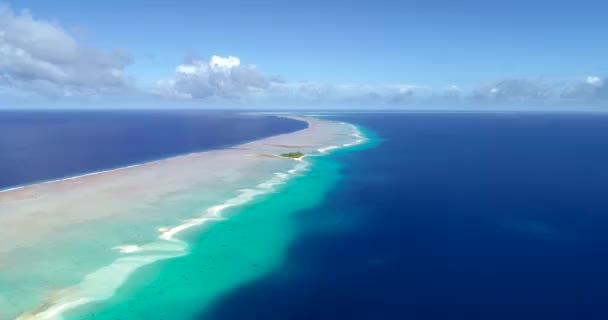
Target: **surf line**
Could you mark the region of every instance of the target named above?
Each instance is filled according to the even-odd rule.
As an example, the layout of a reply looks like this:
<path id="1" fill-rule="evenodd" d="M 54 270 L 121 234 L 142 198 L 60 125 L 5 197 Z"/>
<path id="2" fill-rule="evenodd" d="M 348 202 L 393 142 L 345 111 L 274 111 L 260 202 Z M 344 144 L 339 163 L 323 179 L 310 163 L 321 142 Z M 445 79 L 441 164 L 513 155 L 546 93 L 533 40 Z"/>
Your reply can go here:
<path id="1" fill-rule="evenodd" d="M 328 152 L 332 150 L 341 148 L 350 147 L 361 144 L 367 141 L 368 140 L 361 132 L 357 126 L 348 123 L 342 122 L 340 123 L 344 125 L 350 126 L 354 133 L 350 135 L 357 139 L 354 142 L 346 143 L 339 146 L 334 145 L 318 149 L 316 150 L 322 154 L 327 154 Z"/>

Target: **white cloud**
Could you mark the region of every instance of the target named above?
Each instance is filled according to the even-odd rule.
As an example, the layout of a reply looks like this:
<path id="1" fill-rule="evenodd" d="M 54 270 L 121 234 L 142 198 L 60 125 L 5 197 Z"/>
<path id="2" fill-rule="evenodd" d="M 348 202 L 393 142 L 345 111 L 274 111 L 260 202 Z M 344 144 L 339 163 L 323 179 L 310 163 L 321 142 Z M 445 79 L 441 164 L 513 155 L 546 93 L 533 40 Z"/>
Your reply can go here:
<path id="1" fill-rule="evenodd" d="M 193 75 L 197 73 L 199 68 L 198 69 L 196 65 L 179 65 L 176 69 L 176 71 L 178 74 Z"/>
<path id="2" fill-rule="evenodd" d="M 199 60 L 194 60 L 177 66 L 174 78 L 167 80 L 163 80 L 158 83 L 158 88 L 157 93 L 162 95 L 182 98 L 201 99 L 212 97 L 231 98 L 237 98 L 269 88 L 270 82 L 265 76 L 260 73 L 254 65 L 242 65 L 239 58 L 231 56 L 225 58 L 218 56 L 212 56 L 209 61 Z"/>
<path id="3" fill-rule="evenodd" d="M 603 79 L 599 78 L 601 77 L 593 76 L 588 76 L 585 81 L 588 84 L 592 86 L 598 87 L 603 85 Z"/>
<path id="4" fill-rule="evenodd" d="M 214 55 L 214 57 L 213 55 L 209 64 L 211 67 L 218 68 L 224 68 L 228 69 L 240 66 L 240 60 L 238 57 L 230 56 L 226 58 Z"/>
<path id="5" fill-rule="evenodd" d="M 128 81 L 124 71 L 125 67 L 130 63 L 130 59 L 124 52 L 118 51 L 109 52 L 82 45 L 59 25 L 34 18 L 27 9 L 18 13 L 13 12 L 9 6 L 0 3 L 0 84 L 5 87 L 13 87 L 21 90 L 34 92 L 46 95 L 67 96 L 82 94 L 113 92 L 124 89 L 128 86 Z"/>

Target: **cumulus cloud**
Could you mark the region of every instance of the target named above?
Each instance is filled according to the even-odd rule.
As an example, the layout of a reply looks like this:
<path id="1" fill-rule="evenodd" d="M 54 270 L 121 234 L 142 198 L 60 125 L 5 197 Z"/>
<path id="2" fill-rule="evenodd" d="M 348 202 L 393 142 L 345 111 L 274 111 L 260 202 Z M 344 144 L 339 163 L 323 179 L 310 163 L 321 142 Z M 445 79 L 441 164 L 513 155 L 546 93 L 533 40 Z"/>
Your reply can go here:
<path id="1" fill-rule="evenodd" d="M 3 4 L 0 8 L 0 86 L 7 87 L 15 87 L 22 90 L 31 91 L 47 95 L 73 95 L 83 93 L 98 93 L 111 92 L 127 87 L 128 83 L 124 69 L 130 62 L 129 58 L 123 51 L 113 51 L 109 52 L 82 45 L 59 25 L 35 18 L 26 10 L 17 13 L 12 11 L 10 7 Z"/>
<path id="2" fill-rule="evenodd" d="M 158 94 L 190 99 L 202 99 L 211 97 L 234 98 L 245 96 L 249 94 L 254 94 L 269 88 L 271 81 L 266 77 L 253 65 L 243 65 L 238 57 L 229 56 L 229 57 L 212 56 L 209 61 L 199 60 L 194 60 L 177 66 L 174 78 L 166 80 L 159 81 L 158 85 L 159 89 Z"/>

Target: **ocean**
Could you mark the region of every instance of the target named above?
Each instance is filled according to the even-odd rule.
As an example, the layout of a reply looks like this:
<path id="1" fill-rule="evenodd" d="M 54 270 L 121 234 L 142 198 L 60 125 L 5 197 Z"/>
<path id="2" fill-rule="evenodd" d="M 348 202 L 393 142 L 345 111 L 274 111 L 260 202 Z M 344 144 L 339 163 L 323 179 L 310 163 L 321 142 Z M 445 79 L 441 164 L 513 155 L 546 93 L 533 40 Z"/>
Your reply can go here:
<path id="1" fill-rule="evenodd" d="M 153 262 L 133 272 L 111 297 L 64 313 L 64 319 L 210 319 L 564 319 L 607 319 L 606 302 L 608 255 L 603 251 L 608 239 L 607 199 L 608 173 L 604 168 L 608 160 L 608 114 L 520 113 L 361 113 L 357 114 L 326 114 L 321 118 L 355 125 L 366 139 L 362 144 L 350 145 L 309 156 L 289 178 L 272 185 L 272 190 L 226 210 L 226 218 L 182 236 L 189 245 L 187 254 Z M 94 170 L 120 166 L 119 162 L 108 162 Z M 244 121 L 284 121 L 270 117 Z M 149 154 L 136 162 L 159 156 Z M 187 134 L 166 139 L 182 140 Z M 256 131 L 259 137 L 273 133 Z M 185 148 L 173 154 L 195 151 Z"/>
<path id="2" fill-rule="evenodd" d="M 608 116 L 602 114 L 432 113 L 338 115 L 331 118 L 359 125 L 377 134 L 378 145 L 355 152 L 340 152 L 326 160 L 340 163 L 339 178 L 320 204 L 293 214 L 292 221 L 299 234 L 288 246 L 282 264 L 272 272 L 232 290 L 199 313 L 196 319 L 559 319 L 607 319 L 608 256 L 605 249 L 608 243 L 608 171 L 605 167 L 608 162 Z"/>

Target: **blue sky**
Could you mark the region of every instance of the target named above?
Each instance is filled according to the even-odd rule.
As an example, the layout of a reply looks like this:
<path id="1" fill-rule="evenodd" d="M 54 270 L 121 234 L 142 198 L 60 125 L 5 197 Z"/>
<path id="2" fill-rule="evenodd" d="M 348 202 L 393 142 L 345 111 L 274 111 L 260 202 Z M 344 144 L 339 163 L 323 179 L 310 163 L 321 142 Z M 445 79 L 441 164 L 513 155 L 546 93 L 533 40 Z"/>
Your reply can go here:
<path id="1" fill-rule="evenodd" d="M 0 50 L 0 73 L 6 78 L 0 85 L 0 103 L 6 107 L 106 106 L 265 107 L 311 108 L 454 109 L 480 108 L 567 109 L 608 108 L 608 85 L 603 81 L 608 72 L 608 43 L 604 40 L 608 31 L 608 4 L 598 1 L 388 1 L 255 1 L 251 0 L 217 1 L 124 1 L 119 4 L 106 1 L 64 1 L 17 0 L 4 3 L 8 6 L 0 17 L 0 32 L 14 35 L 13 39 L 0 37 L 0 45 L 11 50 Z M 49 53 L 62 44 L 53 35 L 45 38 L 44 23 L 74 40 L 76 50 L 59 64 L 44 53 L 26 61 L 14 52 L 32 54 L 31 47 L 48 46 Z M 96 66 L 85 66 L 91 47 L 95 50 Z M 16 68 L 28 63 L 35 64 L 40 71 Z M 240 59 L 238 64 L 224 64 L 230 56 Z M 67 60 L 81 61 L 69 67 Z M 84 79 L 88 72 L 96 80 Z"/>

